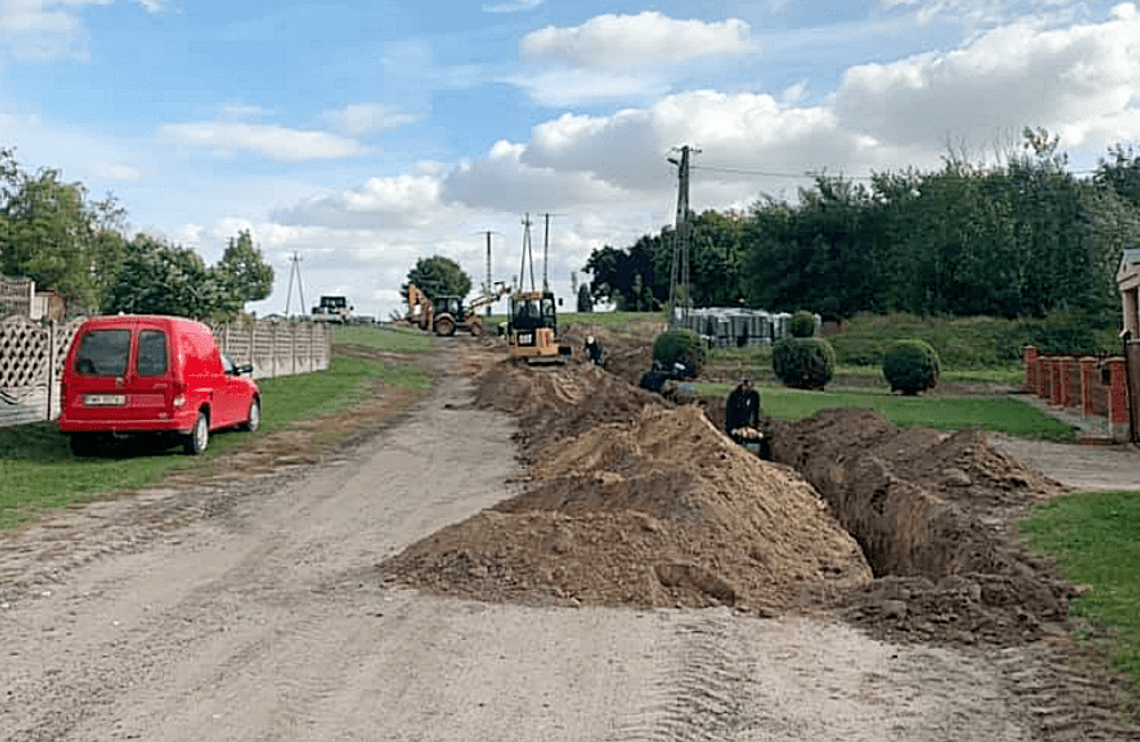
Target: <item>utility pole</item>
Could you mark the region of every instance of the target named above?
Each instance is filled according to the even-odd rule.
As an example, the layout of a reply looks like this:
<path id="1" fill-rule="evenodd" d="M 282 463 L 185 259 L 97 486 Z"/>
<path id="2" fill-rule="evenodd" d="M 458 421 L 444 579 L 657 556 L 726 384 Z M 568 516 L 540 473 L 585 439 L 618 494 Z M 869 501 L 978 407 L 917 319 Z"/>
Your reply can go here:
<path id="1" fill-rule="evenodd" d="M 287 302 L 285 310 L 285 316 L 289 319 L 290 304 L 291 300 L 294 277 L 296 278 L 299 299 L 302 313 L 304 313 L 305 304 L 303 294 L 303 290 L 299 265 L 302 258 L 296 251 L 291 255 L 291 268 L 288 288 L 287 293 Z"/>
<path id="2" fill-rule="evenodd" d="M 484 291 L 486 295 L 490 296 L 493 290 L 492 277 L 492 248 L 491 243 L 492 231 L 485 231 L 486 241 L 486 281 Z M 491 316 L 491 305 L 487 305 L 485 312 L 486 316 Z"/>
<path id="3" fill-rule="evenodd" d="M 686 326 L 691 305 L 690 287 L 689 248 L 689 178 L 690 154 L 697 154 L 701 151 L 684 144 L 680 149 L 680 160 L 671 157 L 667 160 L 678 167 L 678 177 L 679 181 L 674 241 L 670 280 L 669 309 L 669 327 Z M 679 304 L 681 311 L 680 319 L 675 313 Z"/>
<path id="4" fill-rule="evenodd" d="M 531 291 L 535 291 L 535 281 L 530 228 L 532 224 L 528 211 L 525 215 L 522 223 L 524 227 L 522 258 L 520 266 L 519 281 L 519 290 L 522 290 L 522 285 L 525 280 L 525 272 L 527 267 L 528 257 L 529 259 L 531 286 Z"/>
<path id="5" fill-rule="evenodd" d="M 545 220 L 544 248 L 543 289 L 544 293 L 549 291 L 548 272 L 549 235 L 550 229 L 550 220 L 553 215 L 549 213 L 544 214 Z"/>

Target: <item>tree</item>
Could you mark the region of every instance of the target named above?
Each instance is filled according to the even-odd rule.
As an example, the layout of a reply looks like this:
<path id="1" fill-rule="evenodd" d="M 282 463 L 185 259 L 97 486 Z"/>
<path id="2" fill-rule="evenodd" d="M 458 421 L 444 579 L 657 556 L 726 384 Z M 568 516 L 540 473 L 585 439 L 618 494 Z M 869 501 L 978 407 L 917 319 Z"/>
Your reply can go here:
<path id="1" fill-rule="evenodd" d="M 240 310 L 246 302 L 257 301 L 267 298 L 272 290 L 274 275 L 273 268 L 265 262 L 261 250 L 255 247 L 249 230 L 241 230 L 236 239 L 231 237 L 221 260 L 214 269 L 217 277 L 233 301 L 235 311 Z"/>
<path id="2" fill-rule="evenodd" d="M 89 202 L 83 184 L 63 182 L 59 171 L 47 167 L 32 175 L 20 169 L 11 150 L 0 150 L 0 273 L 25 276 L 42 286 L 57 289 L 69 300 L 92 308 L 96 307 L 107 276 L 114 275 L 121 254 L 120 245 L 106 234 L 120 224 L 124 213 L 110 195 L 105 201 Z"/>
<path id="3" fill-rule="evenodd" d="M 191 249 L 172 245 L 144 234 L 139 234 L 126 245 L 126 255 L 118 276 L 107 292 L 107 312 L 163 314 L 210 320 L 224 300 L 225 292 L 220 282 L 209 270 L 200 256 Z"/>
<path id="4" fill-rule="evenodd" d="M 577 304 L 577 312 L 582 313 L 589 313 L 593 312 L 593 307 L 594 303 L 589 284 L 583 283 L 578 287 Z"/>
<path id="5" fill-rule="evenodd" d="M 464 297 L 469 293 L 472 283 L 470 278 L 454 260 L 437 255 L 430 258 L 419 258 L 414 268 L 408 273 L 407 282 L 401 286 L 401 293 L 406 298 L 409 284 L 414 284 L 430 298 L 441 296 L 455 296 Z"/>

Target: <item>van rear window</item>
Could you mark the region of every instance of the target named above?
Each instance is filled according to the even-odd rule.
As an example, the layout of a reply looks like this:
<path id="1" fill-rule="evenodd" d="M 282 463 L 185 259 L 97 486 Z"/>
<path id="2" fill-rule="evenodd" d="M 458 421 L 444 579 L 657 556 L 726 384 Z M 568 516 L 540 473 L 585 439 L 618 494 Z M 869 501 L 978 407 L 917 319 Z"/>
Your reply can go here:
<path id="1" fill-rule="evenodd" d="M 137 371 L 140 376 L 160 376 L 166 373 L 167 367 L 167 346 L 165 333 L 159 330 L 141 330 L 139 337 Z"/>
<path id="2" fill-rule="evenodd" d="M 98 330 L 85 333 L 81 339 L 80 346 L 75 359 L 75 369 L 78 373 L 85 374 L 123 376 L 126 372 L 130 347 L 131 331 L 126 329 L 117 329 L 113 330 Z"/>

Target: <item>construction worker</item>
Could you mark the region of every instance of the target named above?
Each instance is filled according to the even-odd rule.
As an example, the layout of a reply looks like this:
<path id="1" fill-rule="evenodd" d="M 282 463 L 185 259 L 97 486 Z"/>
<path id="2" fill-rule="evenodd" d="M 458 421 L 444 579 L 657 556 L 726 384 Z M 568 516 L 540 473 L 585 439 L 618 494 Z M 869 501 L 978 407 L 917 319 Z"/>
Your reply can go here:
<path id="1" fill-rule="evenodd" d="M 591 362 L 600 366 L 604 365 L 604 351 L 593 335 L 588 335 L 585 342 L 585 349 L 587 356 Z"/>
<path id="2" fill-rule="evenodd" d="M 740 383 L 729 395 L 726 404 L 726 431 L 735 442 L 754 451 L 765 460 L 771 460 L 770 440 L 760 429 L 760 420 L 761 404 L 759 392 L 754 389 L 750 378 L 746 377 Z"/>

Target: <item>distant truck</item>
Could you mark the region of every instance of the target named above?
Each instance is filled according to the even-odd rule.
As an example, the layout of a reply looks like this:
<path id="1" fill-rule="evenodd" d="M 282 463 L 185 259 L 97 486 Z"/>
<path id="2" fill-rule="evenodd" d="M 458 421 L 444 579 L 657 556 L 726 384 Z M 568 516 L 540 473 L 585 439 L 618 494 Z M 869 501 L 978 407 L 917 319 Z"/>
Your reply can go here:
<path id="1" fill-rule="evenodd" d="M 351 319 L 353 308 L 344 296 L 321 296 L 319 305 L 312 308 L 312 319 L 316 321 L 324 321 L 334 323 L 348 323 Z"/>

